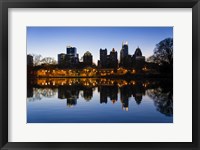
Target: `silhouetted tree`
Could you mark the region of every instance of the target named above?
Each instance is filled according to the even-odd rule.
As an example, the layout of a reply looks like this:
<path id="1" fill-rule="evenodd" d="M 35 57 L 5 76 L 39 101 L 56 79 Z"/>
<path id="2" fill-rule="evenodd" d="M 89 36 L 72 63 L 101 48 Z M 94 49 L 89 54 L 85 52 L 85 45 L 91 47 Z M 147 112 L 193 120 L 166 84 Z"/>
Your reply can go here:
<path id="1" fill-rule="evenodd" d="M 36 66 L 40 65 L 41 59 L 42 59 L 42 55 L 38 54 L 40 55 L 36 54 L 31 54 L 33 57 L 33 65 Z"/>
<path id="2" fill-rule="evenodd" d="M 42 63 L 40 64 L 51 65 L 55 65 L 56 64 L 56 60 L 54 58 L 50 57 L 47 57 L 43 58 L 40 62 Z"/>
<path id="3" fill-rule="evenodd" d="M 153 62 L 159 64 L 161 67 L 161 71 L 172 72 L 173 70 L 173 38 L 167 38 L 161 41 L 157 44 L 156 45 L 155 49 L 154 50 L 154 54 L 147 59 L 149 62 Z"/>

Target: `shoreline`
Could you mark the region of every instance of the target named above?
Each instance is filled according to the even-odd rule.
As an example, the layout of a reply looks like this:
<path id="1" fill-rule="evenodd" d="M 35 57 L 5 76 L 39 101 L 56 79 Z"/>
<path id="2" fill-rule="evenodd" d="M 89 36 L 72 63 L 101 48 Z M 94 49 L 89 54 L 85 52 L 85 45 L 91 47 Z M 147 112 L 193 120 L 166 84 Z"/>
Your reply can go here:
<path id="1" fill-rule="evenodd" d="M 154 78 L 152 79 L 158 78 L 156 79 L 162 78 L 166 78 L 171 79 L 169 78 L 173 79 L 173 74 L 147 74 L 149 75 L 143 74 L 138 74 L 136 75 L 129 75 L 113 76 L 27 76 L 28 79 L 46 78 L 95 78 L 99 79 L 100 78 L 115 79 L 135 79 L 150 78 Z"/>

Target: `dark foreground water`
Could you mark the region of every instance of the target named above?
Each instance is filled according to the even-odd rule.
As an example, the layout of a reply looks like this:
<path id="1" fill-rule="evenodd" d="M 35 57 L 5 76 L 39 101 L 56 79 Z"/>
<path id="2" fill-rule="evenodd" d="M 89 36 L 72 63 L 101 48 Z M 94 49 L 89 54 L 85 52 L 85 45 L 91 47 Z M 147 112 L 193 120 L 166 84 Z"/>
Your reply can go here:
<path id="1" fill-rule="evenodd" d="M 51 78 L 45 79 L 43 78 L 32 81 L 28 84 L 27 93 L 27 123 L 173 123 L 173 84 L 171 80 L 129 80 L 129 81 L 117 79 L 105 79 L 83 78 L 64 78 L 60 79 L 56 78 Z"/>

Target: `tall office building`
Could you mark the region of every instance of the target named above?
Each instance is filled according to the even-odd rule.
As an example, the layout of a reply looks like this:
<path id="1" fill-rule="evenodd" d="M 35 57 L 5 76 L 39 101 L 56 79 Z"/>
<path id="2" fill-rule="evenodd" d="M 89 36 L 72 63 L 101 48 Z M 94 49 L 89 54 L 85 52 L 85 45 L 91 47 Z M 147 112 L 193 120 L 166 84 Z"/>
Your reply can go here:
<path id="1" fill-rule="evenodd" d="M 141 49 L 138 47 L 135 51 L 134 55 L 136 56 L 134 57 L 141 57 L 142 55 Z"/>
<path id="2" fill-rule="evenodd" d="M 128 54 L 128 42 L 123 42 L 122 44 L 122 48 L 120 52 L 120 67 L 129 68 L 133 67 L 131 65 L 132 56 Z"/>
<path id="3" fill-rule="evenodd" d="M 120 52 L 120 63 L 123 67 L 123 65 L 125 62 L 125 60 L 128 55 L 128 42 L 122 42 L 122 48 Z"/>
<path id="4" fill-rule="evenodd" d="M 58 54 L 58 65 L 62 66 L 66 65 L 66 54 L 62 53 L 60 54 Z"/>
<path id="5" fill-rule="evenodd" d="M 93 62 L 93 56 L 92 55 L 88 50 L 85 54 L 84 52 L 83 61 L 84 65 L 87 66 L 92 66 Z"/>
<path id="6" fill-rule="evenodd" d="M 100 64 L 101 68 L 106 68 L 107 66 L 107 49 L 100 49 Z"/>
<path id="7" fill-rule="evenodd" d="M 143 56 L 142 55 L 141 49 L 138 47 L 135 51 L 134 55 L 132 56 L 133 62 L 132 62 L 134 67 L 136 70 L 140 70 L 144 67 L 145 63 L 145 57 Z"/>
<path id="8" fill-rule="evenodd" d="M 100 49 L 100 60 L 98 62 L 98 66 L 101 68 L 117 68 L 118 66 L 117 51 L 115 51 L 114 47 L 110 53 L 110 55 L 107 55 L 107 49 Z"/>
<path id="9" fill-rule="evenodd" d="M 78 65 L 79 60 L 76 47 L 67 46 L 66 51 L 67 52 L 66 57 L 66 65 L 69 67 L 76 67 L 77 63 Z"/>
<path id="10" fill-rule="evenodd" d="M 118 66 L 117 52 L 118 51 L 115 51 L 114 47 L 110 53 L 109 62 L 109 66 L 112 68 L 117 68 Z"/>

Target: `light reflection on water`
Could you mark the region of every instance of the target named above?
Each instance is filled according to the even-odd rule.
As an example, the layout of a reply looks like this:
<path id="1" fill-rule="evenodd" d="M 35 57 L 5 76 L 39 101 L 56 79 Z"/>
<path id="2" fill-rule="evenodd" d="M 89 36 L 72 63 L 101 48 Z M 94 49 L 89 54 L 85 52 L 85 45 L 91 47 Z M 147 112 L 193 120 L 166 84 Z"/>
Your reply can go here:
<path id="1" fill-rule="evenodd" d="M 173 92 L 172 81 L 168 80 L 130 80 L 130 81 L 115 79 L 106 79 L 84 78 L 49 78 L 47 79 L 44 78 L 31 81 L 28 85 L 27 94 L 27 122 L 30 123 L 173 123 Z"/>

